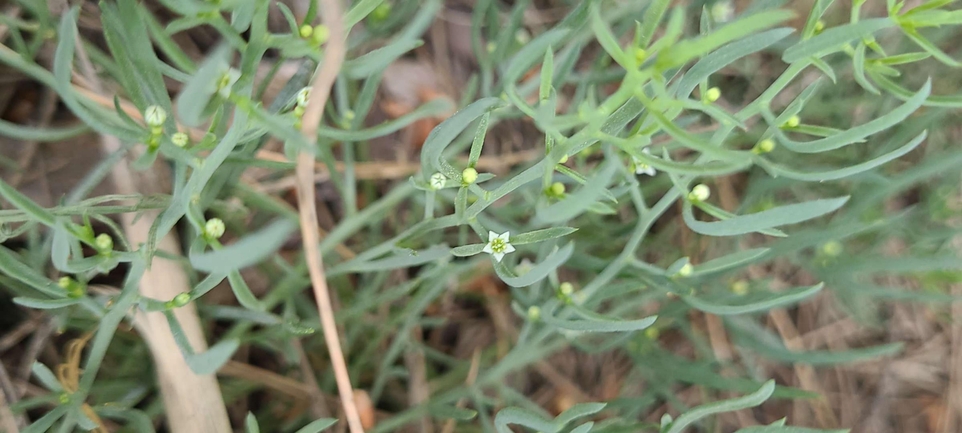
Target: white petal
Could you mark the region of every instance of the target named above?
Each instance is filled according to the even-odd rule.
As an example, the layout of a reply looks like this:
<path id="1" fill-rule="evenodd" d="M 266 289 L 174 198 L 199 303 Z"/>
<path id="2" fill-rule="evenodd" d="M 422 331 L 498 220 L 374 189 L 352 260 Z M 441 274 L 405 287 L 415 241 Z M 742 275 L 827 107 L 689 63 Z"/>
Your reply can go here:
<path id="1" fill-rule="evenodd" d="M 499 262 L 501 262 L 503 257 L 504 257 L 504 253 L 494 253 L 493 255 L 495 259 Z"/>
<path id="2" fill-rule="evenodd" d="M 517 250 L 510 244 L 506 244 L 505 246 L 504 253 L 511 253 Z"/>
<path id="3" fill-rule="evenodd" d="M 651 153 L 649 148 L 648 147 L 644 147 L 646 148 L 643 148 L 642 153 L 648 154 L 650 155 Z"/>
<path id="4" fill-rule="evenodd" d="M 505 243 L 507 243 L 509 242 L 509 238 L 510 232 L 508 231 L 498 236 L 498 238 L 502 239 Z"/>
<path id="5" fill-rule="evenodd" d="M 656 171 L 653 167 L 650 166 L 642 170 L 639 171 L 641 172 L 636 172 L 636 174 L 645 174 L 649 176 L 655 176 L 657 172 Z"/>
<path id="6" fill-rule="evenodd" d="M 492 231 L 489 231 L 489 235 L 488 239 L 489 243 L 499 237 L 499 235 Z"/>
<path id="7" fill-rule="evenodd" d="M 490 254 L 493 254 L 493 251 L 490 243 L 487 243 L 482 250 L 482 252 Z"/>

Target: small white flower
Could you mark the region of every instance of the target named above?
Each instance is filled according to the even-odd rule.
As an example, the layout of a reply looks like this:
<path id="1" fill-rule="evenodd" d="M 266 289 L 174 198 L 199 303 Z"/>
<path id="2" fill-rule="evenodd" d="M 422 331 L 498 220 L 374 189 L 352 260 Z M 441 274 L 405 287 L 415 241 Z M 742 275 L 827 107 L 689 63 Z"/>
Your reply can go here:
<path id="1" fill-rule="evenodd" d="M 493 255 L 495 259 L 499 262 L 501 261 L 505 254 L 511 253 L 515 251 L 515 249 L 509 242 L 509 232 L 506 232 L 500 235 L 489 231 L 489 240 L 482 251 L 489 254 Z"/>
<path id="2" fill-rule="evenodd" d="M 657 172 L 653 167 L 637 158 L 633 158 L 633 162 L 635 169 L 635 174 L 640 175 L 644 174 L 650 176 L 655 176 Z M 649 148 L 643 148 L 642 153 L 649 155 L 651 154 Z"/>
<path id="3" fill-rule="evenodd" d="M 438 172 L 434 174 L 430 177 L 430 187 L 435 190 L 438 190 L 443 188 L 447 180 L 446 176 Z"/>

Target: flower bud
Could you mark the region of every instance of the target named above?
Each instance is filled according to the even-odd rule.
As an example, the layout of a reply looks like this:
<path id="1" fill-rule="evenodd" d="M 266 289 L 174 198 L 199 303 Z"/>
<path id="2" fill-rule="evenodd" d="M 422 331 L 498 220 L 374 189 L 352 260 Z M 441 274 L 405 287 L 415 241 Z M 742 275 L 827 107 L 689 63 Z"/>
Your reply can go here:
<path id="1" fill-rule="evenodd" d="M 102 233 L 95 238 L 95 246 L 99 252 L 104 253 L 112 251 L 114 246 L 112 238 L 109 234 Z"/>
<path id="2" fill-rule="evenodd" d="M 743 280 L 738 280 L 731 284 L 730 290 L 735 294 L 741 296 L 747 294 L 749 289 L 749 285 L 747 281 Z"/>
<path id="3" fill-rule="evenodd" d="M 718 100 L 721 95 L 721 90 L 717 87 L 712 87 L 706 91 L 705 97 L 705 101 L 710 103 Z"/>
<path id="4" fill-rule="evenodd" d="M 701 202 L 707 200 L 710 196 L 710 191 L 709 187 L 703 184 L 698 184 L 700 185 L 696 185 L 688 195 L 688 199 L 693 202 Z"/>
<path id="5" fill-rule="evenodd" d="M 170 307 L 175 308 L 183 307 L 189 303 L 191 299 L 191 295 L 186 292 L 182 292 L 174 297 L 168 304 Z"/>
<path id="6" fill-rule="evenodd" d="M 305 87 L 298 91 L 296 98 L 296 104 L 299 108 L 307 105 L 309 101 L 311 89 L 313 88 L 309 87 Z"/>
<path id="7" fill-rule="evenodd" d="M 182 132 L 177 132 L 171 136 L 171 140 L 175 146 L 182 148 L 186 147 L 189 142 L 189 137 L 186 133 Z"/>
<path id="8" fill-rule="evenodd" d="M 756 145 L 752 150 L 753 153 L 758 154 L 763 154 L 771 152 L 776 147 L 776 143 L 772 139 L 768 138 L 760 141 Z"/>
<path id="9" fill-rule="evenodd" d="M 307 38 L 312 36 L 314 30 L 313 27 L 308 24 L 304 24 L 306 25 L 302 25 L 299 29 L 299 34 L 301 38 Z"/>
<path id="10" fill-rule="evenodd" d="M 443 188 L 448 178 L 442 174 L 438 172 L 433 174 L 430 179 L 429 183 L 431 188 L 435 190 L 438 190 Z"/>
<path id="11" fill-rule="evenodd" d="M 527 312 L 528 320 L 534 322 L 539 320 L 541 315 L 541 311 L 540 307 L 536 306 L 533 306 L 529 307 Z"/>
<path id="12" fill-rule="evenodd" d="M 560 197 L 565 193 L 566 189 L 565 185 L 560 182 L 553 182 L 549 188 L 550 194 L 556 197 Z"/>
<path id="13" fill-rule="evenodd" d="M 799 126 L 800 124 L 800 117 L 796 115 L 792 115 L 783 125 L 783 127 L 788 128 L 795 128 Z"/>
<path id="14" fill-rule="evenodd" d="M 226 229 L 224 223 L 221 219 L 217 218 L 212 218 L 205 223 L 204 232 L 205 236 L 211 239 L 219 239 L 224 233 Z"/>
<path id="15" fill-rule="evenodd" d="M 144 118 L 147 125 L 153 127 L 161 127 L 165 122 L 167 118 L 167 114 L 165 110 L 161 107 L 156 105 L 151 105 L 145 109 L 144 114 Z"/>
<path id="16" fill-rule="evenodd" d="M 678 272 L 677 275 L 681 277 L 686 277 L 690 276 L 693 272 L 693 266 L 689 263 L 687 263 L 681 267 Z"/>
<path id="17" fill-rule="evenodd" d="M 477 180 L 478 176 L 477 170 L 472 167 L 468 167 L 462 171 L 462 179 L 464 184 L 467 185 L 473 184 Z"/>
<path id="18" fill-rule="evenodd" d="M 330 32 L 327 26 L 322 24 L 314 27 L 312 37 L 313 42 L 319 45 L 324 44 L 329 38 Z"/>

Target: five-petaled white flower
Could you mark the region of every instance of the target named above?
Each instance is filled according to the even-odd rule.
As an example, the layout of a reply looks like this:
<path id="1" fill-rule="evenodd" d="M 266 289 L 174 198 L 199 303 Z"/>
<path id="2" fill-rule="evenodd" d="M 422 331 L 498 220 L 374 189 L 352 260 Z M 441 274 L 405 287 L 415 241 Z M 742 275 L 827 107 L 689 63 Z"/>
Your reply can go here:
<path id="1" fill-rule="evenodd" d="M 495 259 L 499 262 L 501 261 L 505 254 L 511 253 L 515 251 L 515 249 L 509 242 L 509 232 L 506 232 L 500 235 L 489 231 L 489 239 L 482 251 L 489 254 L 493 255 Z"/>
<path id="2" fill-rule="evenodd" d="M 648 164 L 637 158 L 634 157 L 632 158 L 635 169 L 635 174 L 638 175 L 644 174 L 650 176 L 656 176 L 656 171 L 653 167 Z M 649 155 L 651 154 L 648 148 L 642 149 L 642 153 Z"/>

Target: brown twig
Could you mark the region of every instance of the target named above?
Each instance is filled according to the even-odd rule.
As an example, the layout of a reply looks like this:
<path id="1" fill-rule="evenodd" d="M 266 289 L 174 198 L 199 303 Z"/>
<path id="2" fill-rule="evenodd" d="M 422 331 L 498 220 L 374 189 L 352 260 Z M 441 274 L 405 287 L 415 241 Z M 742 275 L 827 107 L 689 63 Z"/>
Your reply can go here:
<path id="1" fill-rule="evenodd" d="M 354 399 L 353 389 L 340 343 L 321 255 L 318 246 L 320 242 L 316 205 L 316 185 L 314 181 L 315 157 L 309 150 L 303 149 L 298 156 L 296 166 L 298 203 L 302 236 L 307 263 L 325 339 L 346 418 L 352 433 L 362 433 L 363 429 Z M 317 131 L 332 86 L 338 74 L 346 53 L 345 32 L 339 0 L 321 0 L 320 5 L 324 24 L 328 29 L 330 35 L 319 70 L 315 76 L 309 101 L 302 119 L 302 132 L 312 150 L 317 144 Z"/>

